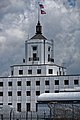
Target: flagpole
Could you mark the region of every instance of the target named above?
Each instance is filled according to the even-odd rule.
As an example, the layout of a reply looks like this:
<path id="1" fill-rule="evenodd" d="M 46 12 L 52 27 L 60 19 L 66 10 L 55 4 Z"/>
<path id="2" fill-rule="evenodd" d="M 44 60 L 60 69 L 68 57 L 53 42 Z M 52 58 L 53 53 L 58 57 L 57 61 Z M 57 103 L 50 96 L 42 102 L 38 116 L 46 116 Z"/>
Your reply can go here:
<path id="1" fill-rule="evenodd" d="M 39 2 L 38 3 L 38 22 L 40 22 L 40 13 Z"/>

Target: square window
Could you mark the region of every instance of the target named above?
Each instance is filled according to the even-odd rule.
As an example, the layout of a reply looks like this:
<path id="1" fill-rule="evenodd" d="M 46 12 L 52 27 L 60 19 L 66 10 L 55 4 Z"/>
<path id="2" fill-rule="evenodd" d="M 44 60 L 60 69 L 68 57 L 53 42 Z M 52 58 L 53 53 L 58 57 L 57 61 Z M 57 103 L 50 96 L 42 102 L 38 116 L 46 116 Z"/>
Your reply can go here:
<path id="1" fill-rule="evenodd" d="M 32 70 L 30 70 L 32 69 L 28 70 L 28 74 L 32 74 Z"/>
<path id="2" fill-rule="evenodd" d="M 39 96 L 40 95 L 40 91 L 36 91 L 36 96 Z"/>
<path id="3" fill-rule="evenodd" d="M 49 74 L 53 74 L 53 69 L 49 69 L 48 72 Z"/>
<path id="4" fill-rule="evenodd" d="M 64 80 L 64 85 L 69 85 L 69 80 Z"/>
<path id="5" fill-rule="evenodd" d="M 3 87 L 3 82 L 0 82 L 0 87 Z"/>
<path id="6" fill-rule="evenodd" d="M 29 92 L 28 90 L 26 93 L 27 96 L 30 96 L 31 94 L 30 90 Z"/>
<path id="7" fill-rule="evenodd" d="M 79 84 L 79 80 L 74 80 L 74 85 L 78 85 Z"/>
<path id="8" fill-rule="evenodd" d="M 59 85 L 59 80 L 55 80 L 55 85 Z"/>
<path id="9" fill-rule="evenodd" d="M 8 94 L 8 96 L 12 96 L 12 91 L 9 91 Z"/>
<path id="10" fill-rule="evenodd" d="M 12 81 L 8 82 L 8 86 L 12 86 L 12 82 L 10 82 Z"/>
<path id="11" fill-rule="evenodd" d="M 59 93 L 59 90 L 55 90 L 55 93 Z"/>
<path id="12" fill-rule="evenodd" d="M 37 74 L 41 74 L 41 69 L 37 69 Z"/>
<path id="13" fill-rule="evenodd" d="M 0 92 L 0 96 L 3 96 L 3 92 Z"/>
<path id="14" fill-rule="evenodd" d="M 19 75 L 23 75 L 23 70 L 19 70 Z"/>
<path id="15" fill-rule="evenodd" d="M 17 91 L 17 96 L 21 96 L 21 91 Z"/>
<path id="16" fill-rule="evenodd" d="M 40 85 L 40 81 L 36 81 L 36 86 L 39 86 Z"/>
<path id="17" fill-rule="evenodd" d="M 17 81 L 17 86 L 21 86 L 21 81 Z"/>
<path id="18" fill-rule="evenodd" d="M 45 82 L 45 85 L 49 85 L 49 81 L 47 79 Z"/>
<path id="19" fill-rule="evenodd" d="M 37 50 L 37 46 L 33 46 L 33 51 Z"/>
<path id="20" fill-rule="evenodd" d="M 31 81 L 28 81 L 26 82 L 27 86 L 31 86 Z"/>

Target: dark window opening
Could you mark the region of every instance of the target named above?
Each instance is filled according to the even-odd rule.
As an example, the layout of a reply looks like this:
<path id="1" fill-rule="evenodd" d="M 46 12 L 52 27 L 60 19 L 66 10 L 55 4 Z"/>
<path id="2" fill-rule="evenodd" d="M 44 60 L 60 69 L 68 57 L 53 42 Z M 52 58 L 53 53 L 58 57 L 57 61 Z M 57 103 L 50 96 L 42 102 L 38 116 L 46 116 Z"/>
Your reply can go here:
<path id="1" fill-rule="evenodd" d="M 3 96 L 3 92 L 0 92 L 0 96 Z"/>
<path id="2" fill-rule="evenodd" d="M 50 49 L 50 45 L 48 48 L 48 51 L 50 51 L 51 47 Z"/>
<path id="3" fill-rule="evenodd" d="M 36 81 L 36 86 L 39 86 L 40 85 L 40 81 Z"/>
<path id="4" fill-rule="evenodd" d="M 27 112 L 30 111 L 30 103 L 26 103 L 26 108 Z"/>
<path id="5" fill-rule="evenodd" d="M 49 69 L 48 72 L 49 74 L 53 74 L 53 69 Z"/>
<path id="6" fill-rule="evenodd" d="M 31 81 L 28 81 L 26 82 L 27 86 L 31 86 Z"/>
<path id="7" fill-rule="evenodd" d="M 13 75 L 13 69 L 11 72 L 11 75 Z"/>
<path id="8" fill-rule="evenodd" d="M 45 82 L 45 85 L 49 85 L 49 81 L 47 79 Z"/>
<path id="9" fill-rule="evenodd" d="M 55 93 L 59 93 L 59 90 L 55 90 Z"/>
<path id="10" fill-rule="evenodd" d="M 17 91 L 17 96 L 21 96 L 21 91 Z"/>
<path id="11" fill-rule="evenodd" d="M 12 91 L 9 91 L 8 94 L 8 96 L 12 96 Z"/>
<path id="12" fill-rule="evenodd" d="M 8 103 L 8 105 L 12 105 L 12 103 Z"/>
<path id="13" fill-rule="evenodd" d="M 41 69 L 37 69 L 37 74 L 41 74 Z"/>
<path id="14" fill-rule="evenodd" d="M 17 86 L 21 86 L 21 81 L 17 81 Z"/>
<path id="15" fill-rule="evenodd" d="M 12 82 L 10 82 L 12 81 L 8 82 L 8 86 L 12 86 Z"/>
<path id="16" fill-rule="evenodd" d="M 78 85 L 79 84 L 79 80 L 74 80 L 74 85 Z"/>
<path id="17" fill-rule="evenodd" d="M 33 46 L 33 51 L 37 50 L 37 46 Z"/>
<path id="18" fill-rule="evenodd" d="M 64 80 L 64 85 L 69 85 L 69 80 Z"/>
<path id="19" fill-rule="evenodd" d="M 17 111 L 21 112 L 21 103 L 17 103 Z"/>
<path id="20" fill-rule="evenodd" d="M 0 87 L 3 87 L 3 82 L 0 82 Z"/>
<path id="21" fill-rule="evenodd" d="M 59 85 L 59 80 L 55 80 L 55 85 Z"/>
<path id="22" fill-rule="evenodd" d="M 48 89 L 46 92 L 45 90 L 45 93 L 49 93 Z"/>
<path id="23" fill-rule="evenodd" d="M 31 95 L 31 92 L 30 91 L 26 91 L 26 95 L 29 96 Z"/>
<path id="24" fill-rule="evenodd" d="M 23 70 L 19 70 L 19 75 L 23 75 Z"/>
<path id="25" fill-rule="evenodd" d="M 40 91 L 36 91 L 36 96 L 39 96 L 40 95 Z"/>
<path id="26" fill-rule="evenodd" d="M 28 70 L 28 74 L 32 74 L 32 70 Z"/>

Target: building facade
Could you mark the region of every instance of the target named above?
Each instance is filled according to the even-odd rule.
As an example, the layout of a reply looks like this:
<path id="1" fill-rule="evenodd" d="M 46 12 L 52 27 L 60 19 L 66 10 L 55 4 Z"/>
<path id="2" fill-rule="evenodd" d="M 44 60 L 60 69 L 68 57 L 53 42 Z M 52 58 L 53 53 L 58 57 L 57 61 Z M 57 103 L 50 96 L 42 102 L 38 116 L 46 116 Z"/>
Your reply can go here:
<path id="1" fill-rule="evenodd" d="M 17 111 L 36 111 L 37 102 L 37 98 L 40 94 L 45 93 L 49 93 L 58 92 L 62 89 L 74 89 L 72 88 L 78 89 L 80 86 L 80 75 L 67 75 L 66 73 L 66 69 L 64 66 L 56 65 L 54 61 L 54 44 L 53 40 L 50 40 L 43 36 L 42 33 L 42 27 L 40 23 L 40 21 L 39 20 L 36 26 L 36 34 L 31 38 L 25 41 L 25 59 L 23 59 L 23 63 L 18 65 L 12 65 L 11 68 L 11 75 L 8 77 L 0 77 L 0 107 L 4 106 L 2 105 L 6 105 L 13 106 L 16 110 Z"/>

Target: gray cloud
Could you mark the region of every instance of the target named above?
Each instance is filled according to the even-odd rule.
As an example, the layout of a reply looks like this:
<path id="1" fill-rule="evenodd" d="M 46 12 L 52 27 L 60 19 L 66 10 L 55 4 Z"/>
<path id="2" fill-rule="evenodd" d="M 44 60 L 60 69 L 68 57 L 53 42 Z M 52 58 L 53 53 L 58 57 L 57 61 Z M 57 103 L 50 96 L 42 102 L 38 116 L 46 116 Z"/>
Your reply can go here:
<path id="1" fill-rule="evenodd" d="M 67 2 L 67 0 L 45 0 L 43 3 L 43 0 L 41 0 L 45 7 L 46 15 L 41 15 L 41 23 L 43 27 L 43 32 L 46 37 L 54 40 L 54 50 L 55 62 L 59 64 L 60 65 L 63 63 L 65 63 L 66 68 L 67 66 L 68 71 L 70 74 L 75 73 L 79 73 L 80 69 L 80 41 L 80 1 L 78 0 L 76 0 L 76 5 L 74 8 L 69 6 L 69 5 Z M 3 75 L 8 74 L 9 70 L 9 66 L 13 64 L 21 63 L 24 56 L 24 43 L 27 38 L 28 34 L 29 34 L 30 38 L 35 32 L 35 26 L 37 23 L 37 0 L 13 0 L 0 0 L 0 75 Z M 65 5 L 64 3 L 65 1 Z"/>

